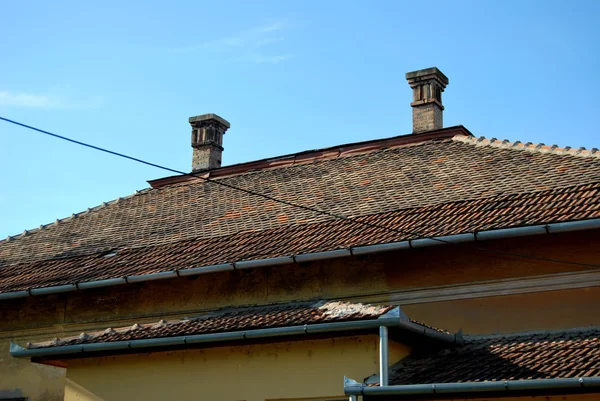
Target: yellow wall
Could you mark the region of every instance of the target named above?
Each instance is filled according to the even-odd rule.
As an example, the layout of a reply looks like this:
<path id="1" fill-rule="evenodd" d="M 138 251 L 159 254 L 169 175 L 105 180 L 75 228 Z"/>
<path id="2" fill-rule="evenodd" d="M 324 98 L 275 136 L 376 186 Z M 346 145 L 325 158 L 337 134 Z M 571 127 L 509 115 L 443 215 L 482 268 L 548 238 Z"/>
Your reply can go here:
<path id="1" fill-rule="evenodd" d="M 373 288 L 386 289 L 386 272 L 366 266 L 362 261 L 354 260 L 349 262 L 303 266 L 282 266 L 272 269 L 260 269 L 203 275 L 194 280 L 188 279 L 167 280 L 41 297 L 19 299 L 0 303 L 0 396 L 4 390 L 30 397 L 31 400 L 50 401 L 63 400 L 65 377 L 64 369 L 37 366 L 24 359 L 14 359 L 8 352 L 10 340 L 24 346 L 28 342 L 43 341 L 57 337 L 77 335 L 84 331 L 89 332 L 103 330 L 108 327 L 119 327 L 131 325 L 135 322 L 148 323 L 157 321 L 162 318 L 175 319 L 202 313 L 215 308 L 325 298 L 334 298 L 363 292 Z"/>
<path id="2" fill-rule="evenodd" d="M 110 401 L 131 400 L 162 401 L 166 400 L 259 401 L 270 399 L 323 397 L 328 398 L 344 397 L 343 388 L 343 377 L 364 378 L 378 371 L 378 337 L 374 335 L 350 337 L 212 348 L 182 351 L 76 360 L 69 363 L 65 401 L 80 401 L 103 400 Z M 409 349 L 402 346 L 402 354 L 396 357 L 408 355 Z M 395 346 L 397 354 L 400 347 Z"/>
<path id="3" fill-rule="evenodd" d="M 62 369 L 35 366 L 24 360 L 16 360 L 8 354 L 8 342 L 12 340 L 21 344 L 114 327 L 196 315 L 215 308 L 314 299 L 345 299 L 355 301 L 370 299 L 366 294 L 380 294 L 378 302 L 388 303 L 391 291 L 583 270 L 585 267 L 508 257 L 463 247 L 439 246 L 354 258 L 345 258 L 307 264 L 280 266 L 199 276 L 195 279 L 174 279 L 0 302 L 0 370 L 0 391 L 20 391 L 34 400 L 61 400 L 64 374 Z M 453 331 L 462 328 L 467 333 L 509 332 L 582 326 L 591 324 L 600 325 L 600 314 L 594 313 L 593 305 L 600 305 L 600 287 L 406 305 L 402 308 L 414 319 Z M 600 230 L 550 236 L 546 235 L 480 243 L 485 247 L 544 257 L 596 264 L 600 261 Z"/>
<path id="4" fill-rule="evenodd" d="M 401 307 L 407 315 L 414 319 L 455 332 L 462 328 L 464 333 L 471 334 L 511 333 L 522 331 L 566 329 L 600 324 L 600 287 L 589 287 L 576 289 L 470 299 L 410 305 Z"/>
<path id="5" fill-rule="evenodd" d="M 32 401 L 50 401 L 61 400 L 63 396 L 63 390 L 65 382 L 65 369 L 49 366 L 37 364 L 32 364 L 28 360 L 13 358 L 8 354 L 9 347 L 8 342 L 0 342 L 1 351 L 0 364 L 0 399 L 7 398 L 28 397 Z"/>

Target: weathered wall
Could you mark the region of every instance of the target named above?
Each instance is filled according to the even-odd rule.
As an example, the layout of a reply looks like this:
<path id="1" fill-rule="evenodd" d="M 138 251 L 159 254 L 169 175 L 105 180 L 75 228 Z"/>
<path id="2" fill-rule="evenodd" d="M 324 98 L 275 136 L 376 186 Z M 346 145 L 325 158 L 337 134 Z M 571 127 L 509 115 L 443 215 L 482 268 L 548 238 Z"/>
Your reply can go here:
<path id="1" fill-rule="evenodd" d="M 36 364 L 32 363 L 25 359 L 12 358 L 8 353 L 9 347 L 9 340 L 0 340 L 0 348 L 2 351 L 0 354 L 0 400 L 6 398 L 27 397 L 31 400 L 40 401 L 53 401 L 62 400 L 64 391 L 66 369 L 51 366 Z"/>
<path id="2" fill-rule="evenodd" d="M 384 270 L 367 267 L 362 261 L 353 260 L 331 265 L 284 266 L 272 269 L 258 269 L 201 276 L 194 280 L 182 279 L 144 283 L 35 298 L 16 299 L 10 302 L 0 302 L 0 359 L 0 391 L 11 389 L 21 391 L 33 400 L 63 400 L 64 369 L 40 367 L 26 360 L 12 358 L 8 352 L 9 340 L 23 345 L 27 343 L 103 329 L 141 323 L 158 321 L 161 317 L 177 318 L 200 313 L 205 310 L 229 306 L 292 301 L 302 299 L 335 298 L 386 287 L 386 276 Z"/>
<path id="3" fill-rule="evenodd" d="M 600 325 L 600 287 L 592 287 L 578 289 L 481 298 L 403 306 L 403 310 L 410 316 L 420 321 L 455 332 L 462 328 L 464 333 L 475 334 L 510 333 L 522 331 L 564 329 L 595 325 Z"/>
<path id="4" fill-rule="evenodd" d="M 70 361 L 65 401 L 76 401 L 107 400 L 113 401 L 137 399 L 151 401 L 204 399 L 218 401 L 263 401 L 267 399 L 302 398 L 323 397 L 323 399 L 343 398 L 343 376 L 363 378 L 376 372 L 378 368 L 377 347 L 379 337 L 375 335 L 355 337 L 345 337 L 333 339 L 285 342 L 272 344 L 211 348 L 199 350 L 193 350 Z M 405 347 L 404 356 L 409 351 Z"/>
<path id="5" fill-rule="evenodd" d="M 506 332 L 555 328 L 567 328 L 592 324 L 600 325 L 600 314 L 594 314 L 594 306 L 600 305 L 600 287 L 488 297 L 458 299 L 435 302 L 431 300 L 398 301 L 397 294 L 426 287 L 450 287 L 456 285 L 584 270 L 588 267 L 525 259 L 476 250 L 461 246 L 441 246 L 375 255 L 358 258 L 345 258 L 303 265 L 282 266 L 199 276 L 195 279 L 175 279 L 78 292 L 0 302 L 0 348 L 6 351 L 0 352 L 0 391 L 13 389 L 20 390 L 33 399 L 60 399 L 64 376 L 59 369 L 34 367 L 26 361 L 13 359 L 8 353 L 8 343 L 11 339 L 19 344 L 114 327 L 193 315 L 206 310 L 227 306 L 270 303 L 309 299 L 342 299 L 401 304 L 407 313 L 415 319 L 452 330 L 462 328 L 471 333 Z M 593 264 L 600 264 L 599 230 L 577 233 L 532 237 L 480 243 L 479 246 L 505 251 Z"/>

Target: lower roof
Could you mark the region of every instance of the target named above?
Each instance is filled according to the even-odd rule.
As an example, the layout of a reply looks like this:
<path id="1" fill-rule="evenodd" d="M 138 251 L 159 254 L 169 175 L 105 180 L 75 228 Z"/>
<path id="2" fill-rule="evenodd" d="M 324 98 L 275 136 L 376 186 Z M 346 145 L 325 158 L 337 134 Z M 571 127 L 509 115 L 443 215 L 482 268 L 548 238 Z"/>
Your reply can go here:
<path id="1" fill-rule="evenodd" d="M 162 320 L 156 323 L 144 324 L 134 324 L 130 326 L 119 328 L 109 328 L 103 331 L 90 333 L 82 333 L 78 336 L 63 338 L 58 338 L 47 342 L 28 344 L 28 349 L 37 349 L 73 345 L 146 339 L 172 337 L 176 336 L 221 333 L 244 330 L 251 330 L 313 324 L 356 321 L 379 318 L 395 307 L 385 306 L 367 305 L 333 301 L 314 301 L 251 307 L 241 307 L 224 309 L 191 318 L 169 321 Z"/>
<path id="2" fill-rule="evenodd" d="M 504 335 L 465 337 L 463 345 L 427 355 L 414 355 L 404 359 L 392 367 L 389 378 L 389 384 L 396 386 L 423 384 L 456 383 L 548 379 L 583 378 L 600 376 L 600 327 L 590 327 L 563 331 L 527 333 Z M 374 377 L 366 383 L 377 384 Z"/>
<path id="3" fill-rule="evenodd" d="M 221 342 L 310 335 L 336 335 L 343 332 L 350 333 L 372 332 L 382 326 L 390 327 L 399 335 L 408 341 L 431 346 L 448 346 L 461 341 L 463 337 L 412 321 L 402 313 L 399 307 L 390 305 L 373 305 L 333 301 L 313 301 L 261 306 L 231 308 L 219 310 L 192 318 L 170 321 L 161 321 L 149 324 L 140 324 L 90 333 L 82 333 L 78 336 L 56 339 L 39 343 L 28 343 L 26 349 L 11 343 L 11 354 L 16 357 L 50 357 L 61 360 L 64 356 L 84 357 L 100 355 L 99 352 L 119 353 L 134 350 L 148 351 L 175 347 L 179 348 L 199 344 L 217 343 Z"/>

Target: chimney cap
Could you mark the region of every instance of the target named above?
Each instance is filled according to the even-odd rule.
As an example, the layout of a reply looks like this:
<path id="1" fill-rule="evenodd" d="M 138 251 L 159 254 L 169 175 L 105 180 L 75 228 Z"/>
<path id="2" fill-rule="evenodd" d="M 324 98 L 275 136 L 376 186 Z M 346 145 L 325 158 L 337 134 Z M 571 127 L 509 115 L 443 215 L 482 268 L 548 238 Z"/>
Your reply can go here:
<path id="1" fill-rule="evenodd" d="M 211 121 L 215 121 L 223 125 L 227 128 L 230 128 L 230 123 L 226 120 L 216 114 L 212 113 L 208 113 L 208 114 L 199 115 L 190 117 L 189 119 L 189 123 L 191 124 Z"/>
<path id="2" fill-rule="evenodd" d="M 448 85 L 449 81 L 447 77 L 436 67 L 432 67 L 430 68 L 422 69 L 406 73 L 406 78 L 409 82 L 412 81 L 421 81 L 427 79 L 435 78 L 439 80 L 442 84 Z"/>

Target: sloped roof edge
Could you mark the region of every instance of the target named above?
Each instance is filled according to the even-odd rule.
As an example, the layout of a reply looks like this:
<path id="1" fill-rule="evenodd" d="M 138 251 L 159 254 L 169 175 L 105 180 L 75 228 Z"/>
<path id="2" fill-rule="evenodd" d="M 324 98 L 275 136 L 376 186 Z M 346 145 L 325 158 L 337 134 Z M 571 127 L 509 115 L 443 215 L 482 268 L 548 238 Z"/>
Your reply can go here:
<path id="1" fill-rule="evenodd" d="M 548 384 L 553 380 L 557 380 L 553 385 L 563 389 L 585 387 L 587 378 L 600 378 L 600 326 L 587 326 L 568 329 L 471 336 L 465 335 L 461 345 L 453 348 L 411 355 L 399 361 L 391 367 L 389 383 L 391 388 L 379 393 L 376 389 L 373 395 L 380 395 L 389 390 L 395 395 L 425 394 L 455 392 L 480 392 L 514 390 L 534 390 L 539 386 L 543 388 L 551 388 Z M 363 386 L 368 393 L 367 387 L 382 387 L 376 374 L 365 380 L 363 384 L 350 383 L 350 387 Z"/>
<path id="2" fill-rule="evenodd" d="M 209 314 L 195 318 L 171 322 L 160 321 L 154 324 L 142 325 L 135 324 L 129 327 L 114 330 L 110 328 L 102 332 L 92 333 L 83 333 L 79 336 L 35 344 L 28 344 L 27 349 L 11 342 L 10 352 L 13 357 L 55 357 L 82 354 L 86 357 L 95 355 L 99 352 L 116 352 L 140 349 L 147 350 L 168 347 L 184 347 L 190 345 L 220 343 L 218 342 L 252 340 L 265 338 L 286 337 L 369 330 L 381 327 L 395 327 L 401 330 L 435 342 L 450 345 L 463 343 L 461 334 L 452 334 L 413 322 L 402 312 L 399 306 L 385 305 L 381 306 L 333 301 L 319 301 L 311 303 L 282 304 L 271 308 L 238 308 L 243 312 L 234 317 Z M 263 328 L 252 328 L 251 321 L 283 313 L 283 322 L 269 323 L 262 322 Z M 212 332 L 214 324 L 220 327 L 223 323 L 232 323 L 226 319 L 234 320 L 234 330 Z M 169 325 L 183 326 L 183 330 L 175 336 L 169 336 Z M 191 327 L 196 321 L 207 325 L 209 331 Z M 146 329 L 146 336 L 135 335 Z M 288 326 L 285 319 L 295 323 Z M 117 341 L 109 341 L 116 334 Z M 308 309 L 310 317 L 305 316 Z M 303 316 L 294 316 L 298 312 Z"/>
<path id="3" fill-rule="evenodd" d="M 498 239 L 535 235 L 548 234 L 596 229 L 600 229 L 600 219 L 583 220 L 511 228 L 490 230 L 428 238 L 411 239 L 404 241 L 367 245 L 310 253 L 244 261 L 171 270 L 162 272 L 106 279 L 46 287 L 37 287 L 24 290 L 0 293 L 0 301 L 31 296 L 38 296 L 119 285 L 205 274 L 219 272 L 279 265 L 317 261 L 343 257 L 371 254 L 430 246 Z"/>

